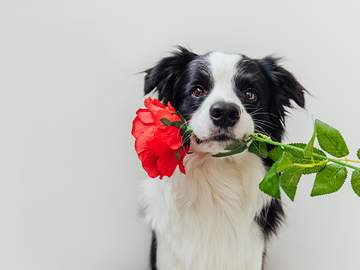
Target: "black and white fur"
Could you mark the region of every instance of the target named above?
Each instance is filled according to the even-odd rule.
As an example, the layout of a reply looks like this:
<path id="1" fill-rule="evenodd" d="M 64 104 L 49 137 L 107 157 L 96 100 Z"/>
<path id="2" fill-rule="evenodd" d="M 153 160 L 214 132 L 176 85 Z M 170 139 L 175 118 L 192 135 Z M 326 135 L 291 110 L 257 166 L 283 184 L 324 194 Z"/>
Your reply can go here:
<path id="1" fill-rule="evenodd" d="M 224 158 L 215 158 L 210 154 L 222 151 L 233 139 L 241 138 L 255 131 L 262 131 L 280 142 L 284 129 L 284 119 L 287 107 L 291 107 L 291 100 L 304 108 L 304 89 L 290 73 L 278 64 L 275 58 L 252 59 L 240 54 L 228 54 L 213 52 L 203 55 L 198 55 L 180 46 L 171 56 L 163 59 L 152 68 L 146 71 L 145 84 L 145 95 L 155 90 L 164 103 L 170 101 L 187 120 L 194 132 L 191 142 L 191 154 L 185 158 L 186 175 L 177 172 L 170 178 L 161 181 L 145 180 L 142 191 L 142 205 L 145 211 L 145 218 L 153 230 L 153 236 L 151 250 L 151 270 L 263 270 L 267 242 L 270 236 L 276 232 L 284 216 L 280 201 L 274 200 L 260 191 L 258 186 L 271 162 L 267 159 L 263 160 L 254 154 L 247 152 Z"/>

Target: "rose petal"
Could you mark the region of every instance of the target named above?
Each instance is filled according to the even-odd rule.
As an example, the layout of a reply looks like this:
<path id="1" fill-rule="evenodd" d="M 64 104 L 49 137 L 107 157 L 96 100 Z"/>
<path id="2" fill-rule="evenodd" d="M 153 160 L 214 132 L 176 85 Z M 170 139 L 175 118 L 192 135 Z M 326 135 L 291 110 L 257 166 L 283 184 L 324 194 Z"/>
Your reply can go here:
<path id="1" fill-rule="evenodd" d="M 144 152 L 139 155 L 139 159 L 141 160 L 143 168 L 151 178 L 154 178 L 160 175 L 160 171 L 158 169 L 157 164 L 158 158 L 155 154 L 150 151 L 145 151 L 147 152 Z"/>
<path id="2" fill-rule="evenodd" d="M 132 130 L 131 132 L 134 137 L 137 138 L 147 130 L 152 127 L 154 127 L 153 125 L 145 124 L 137 117 L 135 117 L 135 119 L 133 121 Z"/>
<path id="3" fill-rule="evenodd" d="M 169 111 L 171 112 L 175 112 L 175 108 L 172 106 L 170 102 L 168 102 L 167 106 Z"/>
<path id="4" fill-rule="evenodd" d="M 149 109 L 152 113 L 157 112 L 157 111 L 162 109 L 166 109 L 166 106 L 163 104 L 157 99 L 153 99 L 149 97 L 150 98 L 145 99 L 144 103 L 145 107 Z"/>
<path id="5" fill-rule="evenodd" d="M 136 138 L 135 143 L 135 147 L 136 151 L 138 154 L 147 149 L 149 149 L 149 143 L 154 140 L 154 135 L 156 131 L 156 127 L 153 126 L 145 128 L 142 133 Z"/>
<path id="6" fill-rule="evenodd" d="M 167 132 L 167 136 L 164 139 L 165 143 L 173 150 L 178 150 L 182 145 L 182 138 L 180 132 L 180 130 L 175 127 L 169 127 L 169 129 L 171 128 L 174 130 L 170 130 Z"/>
<path id="7" fill-rule="evenodd" d="M 155 118 L 158 114 L 158 117 L 162 117 L 166 118 L 170 120 L 177 121 L 181 121 L 181 117 L 174 111 L 170 111 L 166 109 L 159 109 L 161 110 L 157 110 L 154 114 L 154 116 Z"/>
<path id="8" fill-rule="evenodd" d="M 159 148 L 159 150 L 163 152 L 163 148 L 169 148 L 172 150 L 178 150 L 182 145 L 182 140 L 181 136 L 180 131 L 179 129 L 175 127 L 170 126 L 165 129 L 157 129 L 154 136 L 154 140 L 152 143 L 154 146 L 154 148 Z"/>
<path id="9" fill-rule="evenodd" d="M 160 172 L 160 179 L 162 179 L 164 175 L 169 177 L 172 176 L 177 166 L 178 162 L 176 158 L 176 156 L 168 155 L 170 156 L 165 156 L 159 157 L 158 161 L 157 162 L 157 166 Z"/>
<path id="10" fill-rule="evenodd" d="M 154 120 L 151 112 L 147 109 L 138 109 L 136 113 L 136 114 L 140 120 L 144 123 L 149 124 L 154 122 Z"/>

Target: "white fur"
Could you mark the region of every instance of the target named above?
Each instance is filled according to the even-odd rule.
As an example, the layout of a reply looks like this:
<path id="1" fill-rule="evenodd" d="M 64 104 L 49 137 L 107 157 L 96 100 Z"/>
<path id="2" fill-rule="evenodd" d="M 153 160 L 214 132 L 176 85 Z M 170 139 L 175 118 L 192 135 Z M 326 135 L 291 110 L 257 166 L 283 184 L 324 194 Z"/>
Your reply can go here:
<path id="1" fill-rule="evenodd" d="M 213 158 L 210 154 L 195 153 L 188 156 L 185 162 L 187 171 L 185 176 L 177 171 L 172 178 L 161 181 L 155 180 L 145 180 L 142 195 L 142 204 L 145 210 L 145 219 L 156 233 L 158 240 L 158 270 L 172 270 L 260 270 L 264 248 L 264 241 L 259 227 L 254 220 L 255 216 L 270 199 L 258 190 L 258 185 L 265 173 L 265 168 L 260 158 L 250 153 L 245 153 L 231 158 Z"/>
<path id="2" fill-rule="evenodd" d="M 226 158 L 215 158 L 211 156 L 211 152 L 224 150 L 224 143 L 210 142 L 198 145 L 192 140 L 191 149 L 194 153 L 187 156 L 185 160 L 186 176 L 177 171 L 171 178 L 161 180 L 146 180 L 142 190 L 142 205 L 145 211 L 145 218 L 155 232 L 158 240 L 157 265 L 159 270 L 260 270 L 265 242 L 260 228 L 256 223 L 254 219 L 257 213 L 269 202 L 270 198 L 259 191 L 258 184 L 265 175 L 266 169 L 261 159 L 255 155 L 248 152 Z M 238 139 L 254 131 L 254 124 L 250 116 L 233 90 L 233 78 L 236 63 L 241 59 L 239 55 L 226 55 L 219 53 L 212 53 L 208 57 L 214 82 L 214 86 L 209 95 L 192 117 L 190 123 L 197 137 L 204 138 L 210 137 L 214 127 L 209 117 L 209 107 L 217 101 L 234 102 L 241 108 L 240 120 L 232 130 Z"/>

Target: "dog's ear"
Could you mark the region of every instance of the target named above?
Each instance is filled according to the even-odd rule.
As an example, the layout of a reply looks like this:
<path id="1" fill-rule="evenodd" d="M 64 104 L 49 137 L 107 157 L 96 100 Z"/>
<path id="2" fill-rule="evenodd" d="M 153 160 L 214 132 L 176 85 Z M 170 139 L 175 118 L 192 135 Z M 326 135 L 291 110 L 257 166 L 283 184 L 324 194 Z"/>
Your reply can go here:
<path id="1" fill-rule="evenodd" d="M 277 99 L 281 106 L 291 107 L 290 100 L 293 100 L 299 106 L 303 108 L 305 107 L 305 101 L 304 94 L 306 91 L 305 89 L 290 72 L 278 64 L 279 58 L 275 58 L 271 56 L 268 56 L 259 60 L 259 63 L 263 68 L 268 78 L 271 82 L 272 86 L 276 92 Z"/>
<path id="2" fill-rule="evenodd" d="M 188 63 L 198 55 L 184 48 L 179 46 L 177 51 L 174 51 L 171 56 L 164 58 L 158 62 L 155 66 L 145 71 L 146 75 L 145 77 L 144 90 L 145 95 L 149 93 L 154 90 L 158 92 L 158 98 L 165 103 L 173 100 L 175 88 L 179 80 L 180 76 L 185 69 Z"/>

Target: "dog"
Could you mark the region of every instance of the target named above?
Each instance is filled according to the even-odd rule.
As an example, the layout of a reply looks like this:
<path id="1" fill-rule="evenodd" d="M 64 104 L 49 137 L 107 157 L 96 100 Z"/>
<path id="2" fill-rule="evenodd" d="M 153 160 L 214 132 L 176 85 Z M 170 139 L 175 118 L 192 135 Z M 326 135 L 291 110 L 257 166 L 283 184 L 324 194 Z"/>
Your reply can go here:
<path id="1" fill-rule="evenodd" d="M 254 132 L 263 132 L 276 141 L 281 141 L 285 125 L 285 118 L 288 108 L 292 108 L 295 102 L 302 109 L 305 105 L 304 95 L 306 91 L 293 75 L 279 64 L 279 59 L 269 55 L 261 59 L 253 59 L 241 54 L 227 54 L 213 51 L 202 56 L 182 47 L 178 47 L 171 55 L 162 59 L 153 67 L 145 71 L 144 95 L 154 92 L 163 103 L 170 102 L 185 119 L 193 131 L 190 145 L 192 154 L 186 156 L 184 163 L 186 170 L 186 175 L 176 172 L 172 177 L 159 181 L 145 180 L 141 190 L 141 202 L 146 222 L 152 227 L 152 237 L 150 263 L 152 270 L 263 270 L 267 246 L 270 237 L 276 233 L 284 218 L 284 212 L 280 201 L 272 198 L 260 191 L 258 186 L 272 162 L 270 159 L 262 159 L 256 155 L 247 151 L 237 155 L 221 158 L 212 157 L 212 154 L 220 152 L 235 139 L 241 139 Z"/>

